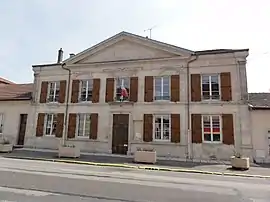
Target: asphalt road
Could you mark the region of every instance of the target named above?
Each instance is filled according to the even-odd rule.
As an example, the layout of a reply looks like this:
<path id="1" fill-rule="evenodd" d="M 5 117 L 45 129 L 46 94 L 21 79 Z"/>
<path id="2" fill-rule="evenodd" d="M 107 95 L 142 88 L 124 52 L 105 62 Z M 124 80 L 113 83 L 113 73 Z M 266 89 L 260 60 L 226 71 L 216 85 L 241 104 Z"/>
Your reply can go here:
<path id="1" fill-rule="evenodd" d="M 270 202 L 270 180 L 250 178 L 217 176 L 209 175 L 180 173 L 151 171 L 135 170 L 119 168 L 105 168 L 81 165 L 35 161 L 8 159 L 0 158 L 0 202 L 50 202 L 54 201 L 75 202 L 83 201 L 98 202 L 113 202 L 117 201 L 128 202 L 180 202 L 178 201 L 189 202 L 205 201 L 212 202 Z"/>

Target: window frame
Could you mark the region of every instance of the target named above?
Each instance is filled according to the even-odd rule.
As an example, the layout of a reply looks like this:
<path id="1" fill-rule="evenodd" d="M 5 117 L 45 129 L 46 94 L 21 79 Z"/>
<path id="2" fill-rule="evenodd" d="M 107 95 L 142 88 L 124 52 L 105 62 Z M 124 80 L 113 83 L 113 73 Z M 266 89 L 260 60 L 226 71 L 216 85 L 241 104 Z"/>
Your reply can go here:
<path id="1" fill-rule="evenodd" d="M 75 134 L 76 138 L 84 138 L 82 139 L 87 138 L 88 140 L 91 129 L 91 114 L 89 113 L 80 113 L 76 114 L 76 130 Z M 83 134 L 81 137 L 79 134 L 79 126 L 80 116 L 82 115 L 84 116 L 83 125 Z M 86 118 L 86 117 L 88 114 L 89 116 L 90 121 L 89 130 L 89 134 L 87 135 L 85 135 Z"/>
<path id="2" fill-rule="evenodd" d="M 52 103 L 57 103 L 59 102 L 60 90 L 60 81 L 50 81 L 48 82 L 47 97 L 47 102 Z M 50 88 L 52 83 L 54 83 L 54 90 L 53 97 L 53 101 L 48 100 L 50 99 Z M 57 92 L 56 94 L 57 89 L 57 85 L 58 83 L 59 91 L 58 96 L 58 100 L 56 100 L 56 98 Z"/>
<path id="3" fill-rule="evenodd" d="M 153 129 L 152 136 L 153 141 L 158 142 L 170 142 L 171 140 L 171 115 L 169 114 L 153 114 L 153 120 L 152 125 Z M 163 118 L 164 116 L 168 116 L 169 118 L 169 139 L 164 139 L 163 136 L 164 136 L 163 131 Z M 156 139 L 155 136 L 156 131 L 155 122 L 156 117 L 162 117 L 161 132 L 162 132 L 161 135 L 161 139 Z"/>
<path id="4" fill-rule="evenodd" d="M 130 90 L 131 86 L 131 77 L 117 77 L 119 78 L 115 78 L 114 87 L 114 101 L 119 102 L 129 102 L 130 100 L 130 94 L 131 88 Z M 121 82 L 121 86 L 122 84 L 124 80 L 124 79 L 128 79 L 129 81 L 129 88 L 128 86 L 129 92 L 128 99 L 126 100 L 120 101 L 122 100 L 117 100 L 117 80 L 119 79 L 123 80 Z"/>
<path id="5" fill-rule="evenodd" d="M 53 130 L 53 124 L 55 120 L 57 123 L 57 114 L 55 113 L 46 113 L 45 115 L 44 124 L 45 128 L 44 126 L 43 132 L 44 136 L 51 137 L 55 136 L 57 134 L 52 134 Z M 50 134 L 46 134 L 47 124 L 48 119 L 48 115 L 51 115 L 52 116 L 52 120 L 50 126 Z"/>
<path id="6" fill-rule="evenodd" d="M 201 85 L 200 83 L 201 87 L 201 95 L 202 101 L 220 101 L 221 99 L 221 83 L 220 74 L 218 73 L 214 74 L 216 73 L 212 74 L 201 74 Z M 219 95 L 219 98 L 217 99 L 213 99 L 212 96 L 212 87 L 211 83 L 212 79 L 212 76 L 217 76 L 218 80 L 219 89 L 218 91 Z M 203 92 L 204 92 L 203 89 L 203 77 L 206 77 L 204 76 L 208 76 L 209 84 L 209 97 L 210 95 L 209 99 L 204 99 Z"/>
<path id="7" fill-rule="evenodd" d="M 0 131 L 0 135 L 3 135 L 4 131 L 3 133 L 4 129 L 4 113 L 0 113 L 0 118 L 1 116 L 0 121 L 0 127 L 2 131 Z"/>
<path id="8" fill-rule="evenodd" d="M 222 125 L 222 117 L 221 115 L 209 114 L 204 114 L 201 116 L 202 132 L 202 142 L 204 143 L 217 144 L 221 144 L 223 142 Z M 219 131 L 220 137 L 220 141 L 213 141 L 213 135 L 214 137 L 213 128 L 213 123 L 212 121 L 213 117 L 219 117 L 219 127 L 220 133 Z M 208 141 L 204 139 L 204 117 L 207 117 L 205 116 L 210 117 L 210 129 L 211 141 Z"/>
<path id="9" fill-rule="evenodd" d="M 153 98 L 154 102 L 169 102 L 171 99 L 171 75 L 163 75 L 161 76 L 154 76 L 153 81 L 153 89 L 154 93 L 153 94 Z M 167 100 L 161 99 L 163 100 L 158 100 L 154 99 L 156 98 L 156 79 L 158 78 L 162 78 L 161 83 L 162 83 L 161 88 L 161 95 L 162 93 L 161 97 L 163 97 L 164 91 L 164 84 L 163 86 L 164 80 L 163 82 L 164 78 L 164 77 L 168 77 L 169 81 L 169 87 L 168 85 L 169 91 L 169 99 Z"/>
<path id="10" fill-rule="evenodd" d="M 92 103 L 93 94 L 93 90 L 94 86 L 93 87 L 94 80 L 92 79 L 82 79 L 84 80 L 80 80 L 79 91 L 79 93 L 78 98 L 79 102 L 83 102 Z M 89 100 L 82 101 L 81 99 L 82 95 L 81 97 L 82 89 L 82 85 L 85 80 L 87 82 L 86 91 L 86 96 L 87 94 L 86 98 L 88 95 L 89 86 L 88 82 L 91 81 L 92 83 L 92 93 L 91 100 L 87 101 Z"/>

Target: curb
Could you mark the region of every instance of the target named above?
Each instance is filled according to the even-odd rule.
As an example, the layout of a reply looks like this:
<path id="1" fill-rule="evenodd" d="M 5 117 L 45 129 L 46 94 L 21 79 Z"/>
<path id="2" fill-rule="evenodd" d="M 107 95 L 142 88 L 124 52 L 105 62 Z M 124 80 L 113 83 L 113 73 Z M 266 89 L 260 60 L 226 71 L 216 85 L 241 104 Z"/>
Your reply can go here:
<path id="1" fill-rule="evenodd" d="M 75 160 L 63 159 L 51 159 L 36 157 L 30 157 L 10 156 L 3 156 L 1 157 L 15 159 L 33 160 L 37 160 L 51 162 L 67 163 L 72 164 L 89 165 L 93 166 L 106 167 L 114 167 L 132 169 L 147 170 L 158 171 L 177 172 L 190 173 L 203 174 L 214 175 L 227 176 L 242 177 L 257 178 L 270 179 L 270 176 L 262 175 L 245 174 L 237 173 L 224 172 L 208 171 L 189 169 L 169 168 L 160 167 L 148 166 L 135 166 L 123 164 L 111 163 L 103 163 L 91 162 Z"/>

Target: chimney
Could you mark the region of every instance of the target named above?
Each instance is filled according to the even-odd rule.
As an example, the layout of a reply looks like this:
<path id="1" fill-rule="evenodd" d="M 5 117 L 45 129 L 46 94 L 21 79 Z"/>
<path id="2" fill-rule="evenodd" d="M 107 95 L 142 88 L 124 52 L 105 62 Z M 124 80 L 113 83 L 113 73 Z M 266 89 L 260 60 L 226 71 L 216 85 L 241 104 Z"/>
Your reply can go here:
<path id="1" fill-rule="evenodd" d="M 68 54 L 70 55 L 70 58 L 74 57 L 76 55 L 73 53 Z"/>
<path id="2" fill-rule="evenodd" d="M 58 54 L 57 63 L 61 63 L 63 59 L 63 51 L 61 47 L 58 52 Z"/>

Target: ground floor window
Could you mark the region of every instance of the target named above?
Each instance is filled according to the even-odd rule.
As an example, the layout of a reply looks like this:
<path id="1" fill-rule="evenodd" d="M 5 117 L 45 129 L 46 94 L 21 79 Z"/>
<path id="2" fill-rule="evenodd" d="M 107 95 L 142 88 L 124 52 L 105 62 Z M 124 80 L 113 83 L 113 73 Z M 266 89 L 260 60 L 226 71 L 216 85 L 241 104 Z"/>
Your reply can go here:
<path id="1" fill-rule="evenodd" d="M 91 118 L 90 114 L 78 114 L 77 117 L 77 131 L 76 133 L 78 137 L 89 137 L 90 133 L 90 121 L 91 123 L 90 116 Z"/>
<path id="2" fill-rule="evenodd" d="M 56 131 L 57 121 L 57 114 L 46 114 L 45 119 L 45 135 L 50 136 L 51 136 L 55 135 Z"/>
<path id="3" fill-rule="evenodd" d="M 203 141 L 206 142 L 211 142 L 218 143 L 222 141 L 221 126 L 221 116 L 217 115 L 204 115 L 202 116 L 203 134 Z"/>
<path id="4" fill-rule="evenodd" d="M 170 140 L 171 132 L 171 126 L 170 128 L 171 123 L 170 119 L 170 115 L 154 115 L 153 124 L 154 131 L 153 129 L 154 135 L 153 133 L 154 138 L 153 139 L 158 141 L 161 140 L 169 141 Z"/>
<path id="5" fill-rule="evenodd" d="M 3 132 L 3 123 L 4 115 L 2 114 L 0 114 L 0 134 L 4 133 Z"/>

